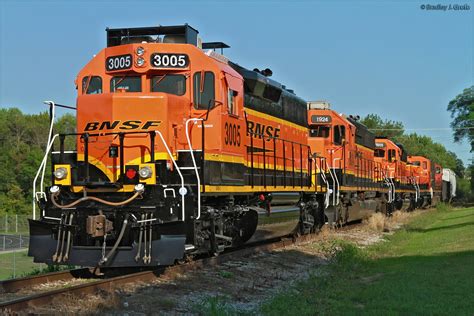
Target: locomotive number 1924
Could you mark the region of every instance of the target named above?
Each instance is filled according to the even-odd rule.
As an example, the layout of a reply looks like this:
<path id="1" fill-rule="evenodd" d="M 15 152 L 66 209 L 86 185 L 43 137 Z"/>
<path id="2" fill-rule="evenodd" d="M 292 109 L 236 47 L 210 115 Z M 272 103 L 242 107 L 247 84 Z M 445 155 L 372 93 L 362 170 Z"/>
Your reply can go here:
<path id="1" fill-rule="evenodd" d="M 240 146 L 241 141 L 240 130 L 240 126 L 235 124 L 225 122 L 225 137 L 224 141 L 226 145 L 236 146 Z"/>

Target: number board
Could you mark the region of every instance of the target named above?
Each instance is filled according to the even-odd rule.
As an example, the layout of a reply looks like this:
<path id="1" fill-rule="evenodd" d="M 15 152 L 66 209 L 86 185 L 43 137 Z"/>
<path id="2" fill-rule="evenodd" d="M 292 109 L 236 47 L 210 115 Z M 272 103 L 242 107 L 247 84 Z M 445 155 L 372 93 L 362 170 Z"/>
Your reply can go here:
<path id="1" fill-rule="evenodd" d="M 122 70 L 131 68 L 132 64 L 132 55 L 128 54 L 126 55 L 121 55 L 108 57 L 106 60 L 106 69 L 107 71 L 111 71 Z"/>
<path id="2" fill-rule="evenodd" d="M 189 63 L 189 59 L 188 55 L 184 54 L 161 53 L 155 53 L 151 55 L 151 60 L 150 62 L 153 68 L 184 68 L 188 67 Z"/>
<path id="3" fill-rule="evenodd" d="M 376 148 L 384 148 L 385 147 L 385 143 L 377 143 L 376 141 L 375 146 L 376 144 Z"/>
<path id="4" fill-rule="evenodd" d="M 332 118 L 330 117 L 332 116 L 324 115 L 312 115 L 311 118 L 311 122 L 314 123 L 330 123 Z"/>

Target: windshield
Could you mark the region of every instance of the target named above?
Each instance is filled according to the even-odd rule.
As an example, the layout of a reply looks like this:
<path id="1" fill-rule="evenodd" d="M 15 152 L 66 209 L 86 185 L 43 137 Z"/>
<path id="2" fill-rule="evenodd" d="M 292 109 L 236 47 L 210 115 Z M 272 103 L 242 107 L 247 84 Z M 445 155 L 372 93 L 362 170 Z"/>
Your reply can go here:
<path id="1" fill-rule="evenodd" d="M 315 125 L 317 126 L 312 126 L 310 130 L 310 137 L 318 137 L 327 138 L 329 137 L 330 127 L 331 126 L 323 125 Z"/>
<path id="2" fill-rule="evenodd" d="M 115 92 L 120 89 L 126 92 L 140 92 L 142 91 L 141 86 L 141 77 L 137 76 L 120 76 L 118 77 L 113 77 L 110 82 L 110 90 L 111 92 Z"/>
<path id="3" fill-rule="evenodd" d="M 170 74 L 166 75 L 153 76 L 152 79 L 151 92 L 160 92 L 172 94 L 180 96 L 185 94 L 186 90 L 186 77 L 183 75 L 175 75 Z"/>
<path id="4" fill-rule="evenodd" d="M 381 149 L 376 149 L 374 153 L 375 157 L 385 157 L 385 150 Z"/>

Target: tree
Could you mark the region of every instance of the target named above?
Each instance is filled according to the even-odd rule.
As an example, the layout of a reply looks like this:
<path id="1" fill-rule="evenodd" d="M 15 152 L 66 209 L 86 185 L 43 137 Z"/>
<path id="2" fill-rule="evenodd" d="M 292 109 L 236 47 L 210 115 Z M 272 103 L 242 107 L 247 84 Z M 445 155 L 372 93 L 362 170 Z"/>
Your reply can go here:
<path id="1" fill-rule="evenodd" d="M 32 183 L 33 179 L 37 171 L 44 154 L 49 128 L 49 116 L 47 112 L 31 115 L 22 113 L 19 109 L 14 108 L 0 109 L 0 180 L 0 214 L 5 213 L 31 213 Z M 55 126 L 55 133 L 70 133 L 75 131 L 75 118 L 71 115 L 64 115 L 57 118 Z M 75 150 L 75 137 L 68 137 L 66 140 L 66 149 Z"/>
<path id="2" fill-rule="evenodd" d="M 391 138 L 397 140 L 397 138 L 404 134 L 404 126 L 402 122 L 389 120 L 385 119 L 384 121 L 378 114 L 368 114 L 367 116 L 361 119 L 361 123 L 367 126 L 369 130 L 370 130 L 377 136 L 381 136 Z"/>
<path id="3" fill-rule="evenodd" d="M 469 141 L 471 146 L 471 151 L 474 151 L 474 86 L 469 87 L 471 88 L 467 88 L 460 94 L 455 98 L 449 102 L 447 109 L 451 114 L 453 120 L 450 125 L 453 129 L 454 142 L 459 142 L 465 139 Z"/>

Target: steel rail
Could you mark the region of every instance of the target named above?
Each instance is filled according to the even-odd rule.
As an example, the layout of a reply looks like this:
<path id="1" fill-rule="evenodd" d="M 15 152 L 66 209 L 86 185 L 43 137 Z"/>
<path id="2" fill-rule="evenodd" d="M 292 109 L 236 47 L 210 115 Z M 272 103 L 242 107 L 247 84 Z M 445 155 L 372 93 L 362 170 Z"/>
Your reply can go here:
<path id="1" fill-rule="evenodd" d="M 44 284 L 45 283 L 63 280 L 69 280 L 81 277 L 91 276 L 90 270 L 87 268 L 81 268 L 79 269 L 67 270 L 55 272 L 32 276 L 0 281 L 0 291 L 7 293 L 13 293 L 26 288 L 30 288 L 36 285 Z"/>
<path id="2" fill-rule="evenodd" d="M 174 277 L 183 273 L 199 269 L 203 267 L 216 266 L 224 262 L 245 257 L 250 255 L 287 247 L 293 245 L 308 242 L 316 238 L 319 234 L 311 234 L 293 238 L 287 238 L 276 241 L 249 245 L 246 247 L 236 249 L 215 257 L 204 258 L 177 265 L 155 270 L 145 271 L 120 276 L 86 283 L 65 288 L 62 288 L 23 297 L 0 303 L 0 312 L 25 312 L 31 308 L 43 306 L 52 303 L 55 298 L 64 294 L 73 295 L 79 295 L 96 294 L 99 292 L 111 292 L 123 285 L 138 282 L 149 283 L 162 277 Z M 38 284 L 40 280 L 49 280 L 54 281 L 55 274 L 59 280 L 62 273 L 53 273 L 48 275 L 38 276 Z M 29 283 L 23 283 L 24 286 Z M 21 282 L 17 279 L 16 282 Z"/>

